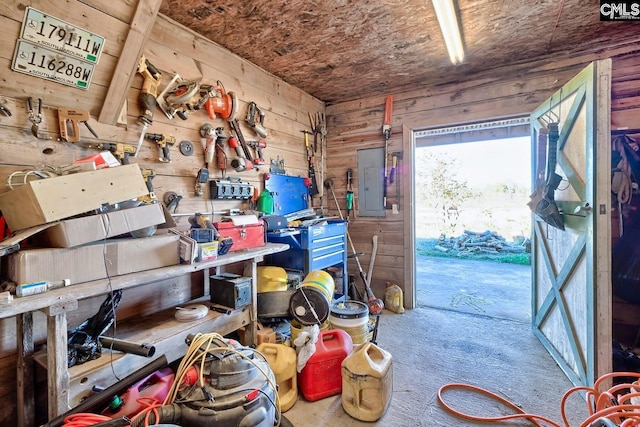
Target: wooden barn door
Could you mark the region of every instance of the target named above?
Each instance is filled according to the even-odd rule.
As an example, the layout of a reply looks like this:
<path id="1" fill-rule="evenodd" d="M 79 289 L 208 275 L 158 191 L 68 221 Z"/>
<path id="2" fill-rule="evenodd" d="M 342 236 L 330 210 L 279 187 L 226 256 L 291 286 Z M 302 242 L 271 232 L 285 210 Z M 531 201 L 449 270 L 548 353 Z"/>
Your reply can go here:
<path id="1" fill-rule="evenodd" d="M 611 251 L 610 228 L 610 85 L 611 63 L 609 59 L 592 63 L 542 104 L 531 116 L 533 147 L 538 147 L 539 135 L 549 151 L 544 164 L 547 187 L 541 192 L 547 196 L 533 206 L 532 261 L 532 319 L 533 331 L 575 385 L 592 385 L 595 378 L 611 369 L 610 255 Z"/>

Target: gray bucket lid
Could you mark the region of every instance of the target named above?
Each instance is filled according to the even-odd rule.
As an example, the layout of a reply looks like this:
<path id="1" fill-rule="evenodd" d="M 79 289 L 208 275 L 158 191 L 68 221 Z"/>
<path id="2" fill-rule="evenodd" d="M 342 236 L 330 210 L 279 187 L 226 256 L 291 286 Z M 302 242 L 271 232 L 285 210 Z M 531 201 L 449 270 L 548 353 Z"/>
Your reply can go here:
<path id="1" fill-rule="evenodd" d="M 331 308 L 331 315 L 338 318 L 345 319 L 354 319 L 366 317 L 368 316 L 369 310 L 367 304 L 359 301 L 353 300 L 348 300 L 344 301 L 338 301 L 333 304 Z"/>

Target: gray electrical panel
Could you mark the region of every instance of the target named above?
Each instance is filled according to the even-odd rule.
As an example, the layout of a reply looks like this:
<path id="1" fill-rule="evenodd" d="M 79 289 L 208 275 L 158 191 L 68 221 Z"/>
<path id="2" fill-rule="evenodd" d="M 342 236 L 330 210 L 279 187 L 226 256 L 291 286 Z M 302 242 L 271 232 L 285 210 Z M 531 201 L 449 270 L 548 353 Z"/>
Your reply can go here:
<path id="1" fill-rule="evenodd" d="M 358 184 L 358 216 L 384 217 L 386 215 L 383 203 L 384 165 L 384 148 L 374 148 L 372 149 L 363 149 L 357 150 Z"/>

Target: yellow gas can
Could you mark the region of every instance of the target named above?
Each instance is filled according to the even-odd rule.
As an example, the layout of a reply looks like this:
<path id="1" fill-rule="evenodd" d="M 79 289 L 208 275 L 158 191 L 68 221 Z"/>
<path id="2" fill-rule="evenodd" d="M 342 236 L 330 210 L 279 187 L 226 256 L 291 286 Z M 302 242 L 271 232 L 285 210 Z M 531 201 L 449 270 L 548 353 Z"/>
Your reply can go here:
<path id="1" fill-rule="evenodd" d="M 368 342 L 360 346 L 344 359 L 341 365 L 342 385 L 342 394 L 341 399 L 343 408 L 349 415 L 358 420 L 372 422 L 381 418 L 388 408 L 392 397 L 393 389 L 392 355 L 371 342 Z"/>

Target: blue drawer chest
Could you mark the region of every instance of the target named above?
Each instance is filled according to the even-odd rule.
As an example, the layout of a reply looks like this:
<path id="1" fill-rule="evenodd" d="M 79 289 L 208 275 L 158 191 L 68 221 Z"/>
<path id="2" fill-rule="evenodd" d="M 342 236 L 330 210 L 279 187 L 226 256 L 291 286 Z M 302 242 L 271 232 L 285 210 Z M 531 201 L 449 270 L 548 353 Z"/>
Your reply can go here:
<path id="1" fill-rule="evenodd" d="M 265 260 L 267 264 L 282 267 L 288 269 L 303 271 L 305 275 L 314 270 L 325 269 L 329 267 L 337 267 L 342 273 L 342 283 L 336 282 L 334 298 L 338 299 L 348 296 L 347 257 L 346 221 L 340 220 L 326 220 L 314 225 L 302 226 L 292 230 L 290 229 L 279 232 L 267 233 L 267 241 L 274 243 L 286 243 L 291 248 L 283 252 L 268 255 Z"/>

